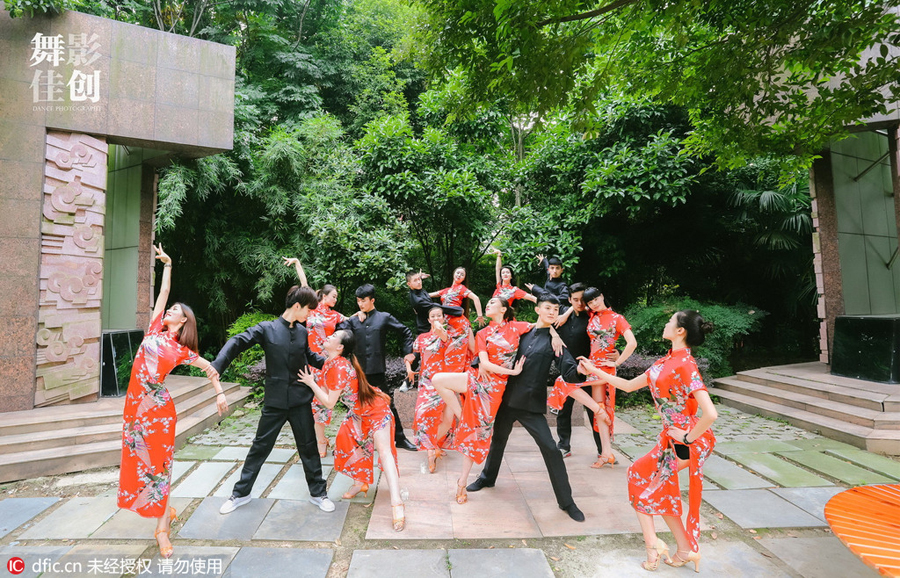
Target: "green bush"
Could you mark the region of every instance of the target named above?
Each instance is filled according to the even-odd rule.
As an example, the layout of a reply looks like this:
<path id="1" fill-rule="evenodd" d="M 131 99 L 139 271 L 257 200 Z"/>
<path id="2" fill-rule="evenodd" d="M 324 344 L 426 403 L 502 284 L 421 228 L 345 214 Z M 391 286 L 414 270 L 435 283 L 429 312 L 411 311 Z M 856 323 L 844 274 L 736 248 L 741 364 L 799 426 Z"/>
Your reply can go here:
<path id="1" fill-rule="evenodd" d="M 255 386 L 260 384 L 261 380 L 251 379 L 249 369 L 255 365 L 264 358 L 264 352 L 261 346 L 255 345 L 242 353 L 235 359 L 222 376 L 222 381 L 236 382 L 246 386 Z M 275 315 L 267 314 L 253 311 L 244 314 L 237 318 L 229 327 L 227 331 L 228 339 L 245 331 L 249 328 L 259 323 L 275 319 Z"/>
<path id="2" fill-rule="evenodd" d="M 729 362 L 729 357 L 735 349 L 741 346 L 743 338 L 759 329 L 761 319 L 768 313 L 757 308 L 743 304 L 727 305 L 712 303 L 702 303 L 688 297 L 672 298 L 662 303 L 650 306 L 638 305 L 629 306 L 623 313 L 630 324 L 638 342 L 638 350 L 651 355 L 664 355 L 670 346 L 670 342 L 662 338 L 662 331 L 672 314 L 680 310 L 689 309 L 697 310 L 707 321 L 711 321 L 715 327 L 713 332 L 707 335 L 705 343 L 692 352 L 695 357 L 702 357 L 708 359 L 710 378 L 732 375 L 733 371 Z"/>

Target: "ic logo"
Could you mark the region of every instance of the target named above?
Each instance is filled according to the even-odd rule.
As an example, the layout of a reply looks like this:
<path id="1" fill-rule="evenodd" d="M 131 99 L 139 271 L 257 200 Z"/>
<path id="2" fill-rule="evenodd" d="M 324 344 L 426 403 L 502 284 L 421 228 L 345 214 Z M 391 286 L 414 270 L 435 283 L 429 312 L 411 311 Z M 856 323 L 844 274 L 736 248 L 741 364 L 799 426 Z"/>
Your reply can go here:
<path id="1" fill-rule="evenodd" d="M 18 557 L 14 557 L 9 559 L 7 565 L 7 569 L 11 574 L 16 575 L 23 573 L 25 568 L 25 563 L 23 559 Z"/>

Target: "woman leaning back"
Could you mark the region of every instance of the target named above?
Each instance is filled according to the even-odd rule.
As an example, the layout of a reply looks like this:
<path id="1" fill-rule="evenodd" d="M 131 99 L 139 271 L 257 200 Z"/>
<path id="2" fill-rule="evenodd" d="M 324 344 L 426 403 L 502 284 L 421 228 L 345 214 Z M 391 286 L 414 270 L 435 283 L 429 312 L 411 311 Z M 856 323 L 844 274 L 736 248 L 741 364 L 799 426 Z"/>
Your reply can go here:
<path id="1" fill-rule="evenodd" d="M 388 395 L 368 383 L 354 352 L 356 342 L 353 331 L 338 330 L 327 339 L 324 346 L 326 360 L 319 374 L 318 384 L 315 373 L 301 370 L 300 379 L 312 389 L 315 396 L 325 407 L 332 408 L 341 397 L 348 410 L 336 437 L 334 456 L 334 469 L 354 479 L 354 485 L 342 498 L 351 499 L 359 492 L 368 493 L 369 483 L 373 483 L 374 451 L 378 451 L 380 461 L 390 489 L 393 524 L 394 531 L 402 531 L 405 526 L 404 506 L 400 491 L 394 432 L 395 425 Z"/>
<path id="2" fill-rule="evenodd" d="M 664 427 L 658 437 L 657 444 L 649 453 L 635 461 L 628 469 L 628 488 L 630 501 L 637 513 L 649 558 L 641 566 L 647 570 L 655 570 L 662 556 L 669 565 L 679 567 L 693 561 L 695 571 L 699 571 L 699 512 L 702 490 L 702 466 L 715 445 L 715 438 L 710 427 L 717 418 L 717 413 L 703 382 L 690 348 L 701 345 L 712 326 L 695 311 L 684 310 L 673 314 L 663 330 L 663 338 L 671 341 L 672 347 L 666 356 L 658 360 L 643 374 L 630 380 L 611 375 L 593 365 L 589 360 L 582 358 L 580 366 L 583 374 L 592 374 L 600 380 L 624 391 L 634 391 L 648 385 Z M 652 515 L 661 515 L 677 541 L 677 553 L 670 559 L 667 545 L 656 537 Z M 686 527 L 682 523 L 678 470 L 689 467 L 689 510 Z"/>
<path id="3" fill-rule="evenodd" d="M 173 552 L 169 536 L 171 523 L 175 518 L 175 509 L 168 506 L 175 441 L 177 415 L 175 405 L 164 383 L 166 377 L 178 364 L 190 364 L 205 371 L 217 393 L 216 404 L 219 416 L 228 411 L 228 404 L 215 370 L 208 361 L 198 356 L 198 336 L 195 316 L 190 308 L 182 303 L 176 303 L 164 311 L 170 293 L 172 261 L 160 246 L 155 247 L 156 258 L 164 263 L 161 288 L 152 313 L 150 326 L 139 347 L 133 363 L 130 381 L 125 400 L 122 454 L 118 495 L 118 506 L 135 512 L 144 517 L 157 518 L 156 536 L 162 558 L 170 558 Z"/>

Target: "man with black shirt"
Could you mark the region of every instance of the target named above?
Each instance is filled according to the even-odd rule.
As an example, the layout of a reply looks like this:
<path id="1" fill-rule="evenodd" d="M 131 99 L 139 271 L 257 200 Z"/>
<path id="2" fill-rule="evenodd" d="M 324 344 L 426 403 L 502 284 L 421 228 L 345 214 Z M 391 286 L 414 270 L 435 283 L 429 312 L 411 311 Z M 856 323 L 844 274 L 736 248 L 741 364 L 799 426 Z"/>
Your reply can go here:
<path id="1" fill-rule="evenodd" d="M 318 305 L 317 295 L 311 288 L 294 286 L 287 293 L 284 313 L 275 320 L 260 323 L 231 338 L 211 364 L 221 375 L 238 355 L 256 344 L 261 345 L 265 352 L 266 372 L 264 402 L 256 435 L 244 463 L 240 479 L 235 485 L 231 497 L 220 507 L 220 513 L 227 514 L 250 501 L 250 493 L 261 468 L 271 451 L 284 424 L 290 422 L 310 493 L 310 502 L 327 512 L 334 511 L 335 506 L 326 495 L 326 483 L 322 475 L 321 463 L 317 447 L 311 403 L 313 397 L 312 390 L 299 381 L 299 371 L 310 365 L 320 369 L 325 359 L 309 350 L 307 329 L 303 326 L 310 310 Z"/>
<path id="2" fill-rule="evenodd" d="M 547 293 L 555 295 L 562 303 L 569 299 L 569 289 L 562 278 L 563 268 L 561 261 L 558 257 L 550 257 L 548 260 L 544 254 L 538 254 L 536 257 L 539 263 L 544 269 L 547 275 L 547 280 L 543 286 L 528 284 L 525 285 L 533 294 L 539 298 L 542 294 Z"/>
<path id="3" fill-rule="evenodd" d="M 545 416 L 550 365 L 555 360 L 564 379 L 571 382 L 578 382 L 577 362 L 565 348 L 560 355 L 554 353 L 551 341 L 550 328 L 557 318 L 559 311 L 559 301 L 555 296 L 544 293 L 539 299 L 535 308 L 539 318 L 534 328 L 520 338 L 516 361 L 524 357 L 525 361 L 521 374 L 510 376 L 496 417 L 491 445 L 483 470 L 477 479 L 467 487 L 467 491 L 474 492 L 495 485 L 504 451 L 515 421 L 521 423 L 538 445 L 545 463 L 559 507 L 576 521 L 584 521 L 584 515 L 573 501 L 565 464 L 551 433 Z"/>
<path id="4" fill-rule="evenodd" d="M 356 355 L 369 383 L 388 393 L 392 399 L 390 405 L 395 421 L 395 442 L 397 448 L 417 451 L 416 447 L 406 438 L 401 421 L 393 401 L 393 390 L 387 390 L 386 383 L 385 344 L 388 331 L 394 331 L 403 341 L 403 351 L 406 360 L 412 363 L 416 357 L 412 352 L 414 338 L 411 331 L 392 315 L 375 309 L 375 287 L 369 283 L 359 287 L 355 292 L 360 313 L 352 317 L 345 323 L 348 328 L 353 331 L 356 338 Z"/>
<path id="5" fill-rule="evenodd" d="M 590 339 L 587 333 L 587 326 L 590 316 L 585 304 L 582 299 L 585 286 L 580 282 L 572 285 L 569 289 L 570 293 L 569 300 L 571 307 L 567 308 L 559 318 L 557 325 L 557 331 L 573 358 L 590 357 Z M 571 418 L 575 400 L 569 396 L 557 416 L 557 431 L 559 439 L 558 446 L 564 457 L 571 457 Z M 592 429 L 598 455 L 602 454 L 602 445 L 599 434 Z M 594 413 L 585 406 L 589 424 L 593 424 Z M 591 396 L 591 386 L 584 386 L 583 390 Z M 587 381 L 587 377 L 580 377 L 576 383 Z"/>
<path id="6" fill-rule="evenodd" d="M 429 311 L 436 306 L 440 306 L 446 315 L 455 317 L 463 315 L 463 307 L 442 305 L 438 302 L 434 302 L 427 292 L 423 288 L 423 280 L 431 275 L 420 272 L 409 271 L 406 275 L 406 279 L 409 290 L 409 301 L 414 310 L 416 318 L 417 335 L 431 331 L 431 324 L 428 319 Z"/>

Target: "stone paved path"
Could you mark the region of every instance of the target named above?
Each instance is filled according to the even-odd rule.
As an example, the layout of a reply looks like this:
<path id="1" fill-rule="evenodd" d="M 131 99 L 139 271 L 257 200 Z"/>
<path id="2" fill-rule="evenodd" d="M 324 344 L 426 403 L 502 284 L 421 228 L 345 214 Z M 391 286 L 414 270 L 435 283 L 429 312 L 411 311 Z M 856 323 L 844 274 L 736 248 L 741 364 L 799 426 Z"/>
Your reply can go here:
<path id="1" fill-rule="evenodd" d="M 392 531 L 386 481 L 376 482 L 379 490 L 346 502 L 339 498 L 352 482 L 324 461 L 330 495 L 337 503 L 337 510 L 327 515 L 308 503 L 306 485 L 289 430 L 285 430 L 256 483 L 253 502 L 224 517 L 217 510 L 230 491 L 254 433 L 258 413 L 251 410 L 199 435 L 175 455 L 172 501 L 181 518 L 172 531 L 177 556 L 168 562 L 160 560 L 151 536 L 155 522 L 115 508 L 115 468 L 0 486 L 0 561 L 22 558 L 26 576 L 148 576 L 152 575 L 357 577 L 394 575 L 426 576 L 647 576 L 638 566 L 644 555 L 642 539 L 625 491 L 626 466 L 653 444 L 659 425 L 651 409 L 633 408 L 620 411 L 615 443 L 619 465 L 598 471 L 588 468 L 594 457 L 587 428 L 573 431 L 573 456 L 566 461 L 575 499 L 587 516 L 586 523 L 574 523 L 556 505 L 543 464 L 530 438 L 520 427 L 513 431 L 497 487 L 470 494 L 469 504 L 457 505 L 453 499 L 461 459 L 455 453 L 442 460 L 435 475 L 424 469 L 424 454 L 400 451 L 401 482 L 407 493 L 407 528 L 402 534 Z M 875 576 L 829 533 L 822 512 L 827 499 L 851 485 L 900 481 L 900 463 L 779 423 L 722 406 L 715 429 L 719 444 L 707 464 L 702 519 L 702 575 L 821 577 Z M 0 576 L 12 576 L 4 567 Z"/>

